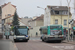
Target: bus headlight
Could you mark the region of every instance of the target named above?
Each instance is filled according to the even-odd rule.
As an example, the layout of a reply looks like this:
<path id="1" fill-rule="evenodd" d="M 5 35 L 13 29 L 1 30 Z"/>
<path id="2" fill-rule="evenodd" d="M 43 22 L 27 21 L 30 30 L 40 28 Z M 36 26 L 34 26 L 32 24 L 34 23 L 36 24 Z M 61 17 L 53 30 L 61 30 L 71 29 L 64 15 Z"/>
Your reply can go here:
<path id="1" fill-rule="evenodd" d="M 28 37 L 25 38 L 28 39 Z"/>
<path id="2" fill-rule="evenodd" d="M 14 39 L 16 39 L 16 35 L 14 35 Z"/>

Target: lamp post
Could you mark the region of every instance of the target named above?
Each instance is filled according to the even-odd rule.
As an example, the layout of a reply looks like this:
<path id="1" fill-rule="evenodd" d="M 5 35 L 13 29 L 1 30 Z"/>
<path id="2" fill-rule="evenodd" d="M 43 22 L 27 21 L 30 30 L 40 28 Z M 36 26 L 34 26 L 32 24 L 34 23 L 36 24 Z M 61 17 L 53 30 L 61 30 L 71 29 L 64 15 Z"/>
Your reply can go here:
<path id="1" fill-rule="evenodd" d="M 69 41 L 69 8 L 71 0 L 69 1 L 67 0 L 68 6 L 68 43 Z"/>

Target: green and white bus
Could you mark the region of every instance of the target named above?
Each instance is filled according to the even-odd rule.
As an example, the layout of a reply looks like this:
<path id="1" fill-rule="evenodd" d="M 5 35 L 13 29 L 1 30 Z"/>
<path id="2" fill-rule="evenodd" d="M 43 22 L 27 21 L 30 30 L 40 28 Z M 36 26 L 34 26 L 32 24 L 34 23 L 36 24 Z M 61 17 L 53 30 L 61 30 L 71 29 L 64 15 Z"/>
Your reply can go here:
<path id="1" fill-rule="evenodd" d="M 26 26 L 15 26 L 14 29 L 14 38 L 13 36 L 14 41 L 23 41 L 21 40 L 28 42 L 29 38 L 28 33 L 29 28 Z"/>
<path id="2" fill-rule="evenodd" d="M 44 26 L 40 28 L 41 37 L 42 41 L 47 41 L 45 42 L 50 41 L 56 41 L 60 42 L 64 40 L 65 40 L 63 29 L 63 26 L 61 25 L 51 25 L 49 26 Z"/>

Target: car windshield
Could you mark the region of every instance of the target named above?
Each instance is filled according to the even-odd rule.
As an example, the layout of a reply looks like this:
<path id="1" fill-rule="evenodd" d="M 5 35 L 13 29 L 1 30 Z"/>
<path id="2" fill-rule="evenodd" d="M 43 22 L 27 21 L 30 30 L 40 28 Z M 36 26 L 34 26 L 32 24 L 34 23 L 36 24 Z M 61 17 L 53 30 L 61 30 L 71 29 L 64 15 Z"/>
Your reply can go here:
<path id="1" fill-rule="evenodd" d="M 29 29 L 16 29 L 16 35 L 27 35 L 28 30 L 27 32 L 27 30 Z"/>

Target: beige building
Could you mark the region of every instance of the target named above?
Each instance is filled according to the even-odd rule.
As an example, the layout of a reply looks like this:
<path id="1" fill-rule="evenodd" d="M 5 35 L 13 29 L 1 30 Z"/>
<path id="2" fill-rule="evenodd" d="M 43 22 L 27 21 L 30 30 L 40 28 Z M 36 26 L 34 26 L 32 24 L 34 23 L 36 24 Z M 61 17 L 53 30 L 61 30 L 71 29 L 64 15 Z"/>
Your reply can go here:
<path id="1" fill-rule="evenodd" d="M 0 7 L 2 7 L 2 19 L 6 18 L 8 16 L 14 15 L 14 13 L 16 10 L 16 6 L 11 4 L 11 2 L 8 2 L 6 5 L 6 3 Z"/>
<path id="2" fill-rule="evenodd" d="M 13 17 L 14 15 L 10 16 L 9 15 L 6 19 L 5 17 L 5 21 L 4 25 L 8 25 L 6 24 L 11 25 L 12 25 Z M 21 21 L 21 18 L 17 18 L 19 19 L 19 22 L 20 26 L 25 26 L 26 24 Z"/>
<path id="3" fill-rule="evenodd" d="M 34 19 L 28 21 L 28 26 L 33 27 L 31 28 L 39 26 L 43 26 L 44 21 L 43 20 L 44 15 L 42 15 Z"/>
<path id="4" fill-rule="evenodd" d="M 8 18 L 13 15 L 14 15 L 14 14 L 16 10 L 16 6 L 11 4 L 11 2 L 7 2 L 9 3 L 5 3 L 4 5 L 1 5 L 2 11 L 2 15 L 1 13 L 2 17 L 2 30 L 4 30 L 4 26 L 5 22 L 8 22 L 4 20 L 6 19 L 4 18 Z"/>
<path id="5" fill-rule="evenodd" d="M 4 25 L 8 24 L 11 25 L 12 23 L 13 17 L 15 15 L 9 16 L 5 18 L 4 17 L 5 21 Z"/>
<path id="6" fill-rule="evenodd" d="M 66 6 L 47 6 L 46 11 L 45 9 L 44 22 L 44 26 L 55 24 L 57 24 L 61 25 L 65 28 L 68 28 L 68 7 Z M 73 19 L 70 17 L 72 16 L 70 12 L 69 11 L 69 16 L 70 14 L 69 19 Z M 71 28 L 71 24 L 69 24 L 69 28 Z"/>
<path id="7" fill-rule="evenodd" d="M 27 25 L 28 25 L 28 21 L 31 20 L 32 20 L 32 18 L 24 17 L 25 18 L 21 18 L 20 20 Z"/>

